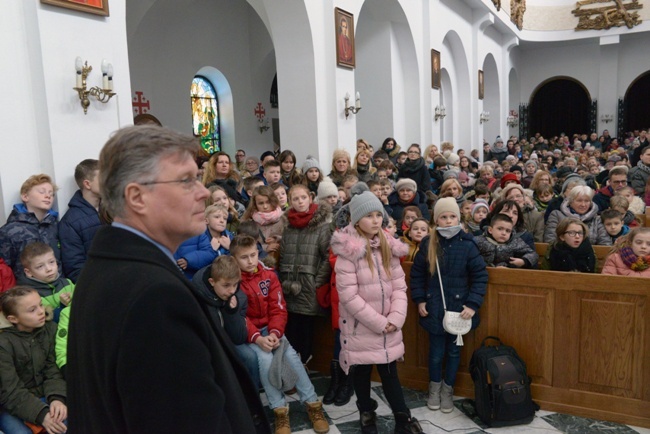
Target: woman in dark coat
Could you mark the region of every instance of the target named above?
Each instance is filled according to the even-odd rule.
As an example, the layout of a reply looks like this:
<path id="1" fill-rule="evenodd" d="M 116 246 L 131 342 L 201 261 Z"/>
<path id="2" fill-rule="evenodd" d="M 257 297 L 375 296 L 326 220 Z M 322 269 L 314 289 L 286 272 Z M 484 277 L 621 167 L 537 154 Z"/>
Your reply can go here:
<path id="1" fill-rule="evenodd" d="M 419 144 L 412 144 L 408 149 L 408 157 L 406 161 L 399 169 L 397 179 L 406 178 L 412 179 L 416 184 L 419 192 L 425 193 L 431 190 L 430 178 L 428 169 L 424 159 L 421 155 L 421 150 Z"/>

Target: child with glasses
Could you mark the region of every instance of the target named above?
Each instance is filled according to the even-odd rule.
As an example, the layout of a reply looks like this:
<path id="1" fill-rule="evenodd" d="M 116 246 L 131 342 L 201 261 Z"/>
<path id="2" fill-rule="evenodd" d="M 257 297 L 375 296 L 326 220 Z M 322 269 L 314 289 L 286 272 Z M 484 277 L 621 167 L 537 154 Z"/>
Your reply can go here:
<path id="1" fill-rule="evenodd" d="M 550 244 L 547 256 L 550 269 L 554 271 L 572 271 L 588 273 L 594 273 L 596 266 L 596 257 L 592 246 L 588 237 L 588 228 L 579 218 L 565 218 L 560 222 L 556 228 L 556 241 Z"/>

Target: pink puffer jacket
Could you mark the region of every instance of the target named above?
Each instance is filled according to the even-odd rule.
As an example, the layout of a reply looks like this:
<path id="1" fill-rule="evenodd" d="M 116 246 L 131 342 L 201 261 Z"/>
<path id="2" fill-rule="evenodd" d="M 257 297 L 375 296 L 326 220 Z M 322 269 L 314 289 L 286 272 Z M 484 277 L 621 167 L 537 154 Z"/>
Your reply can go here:
<path id="1" fill-rule="evenodd" d="M 602 274 L 619 275 L 631 277 L 643 277 L 650 278 L 650 268 L 646 269 L 642 271 L 635 271 L 626 265 L 621 258 L 620 254 L 617 252 L 609 255 L 604 265 L 602 270 Z"/>
<path id="2" fill-rule="evenodd" d="M 340 304 L 341 351 L 339 359 L 342 368 L 347 373 L 351 366 L 359 364 L 387 364 L 404 356 L 404 347 L 401 329 L 405 321 L 407 309 L 407 300 L 405 276 L 398 259 L 408 253 L 408 246 L 390 236 L 386 237 L 393 255 L 390 264 L 390 278 L 383 268 L 378 236 L 370 241 L 373 259 L 373 270 L 371 270 L 366 259 L 367 239 L 358 234 L 354 227 L 349 226 L 333 234 L 331 243 L 333 253 L 338 256 L 335 267 Z M 397 332 L 383 333 L 388 322 L 396 326 Z"/>

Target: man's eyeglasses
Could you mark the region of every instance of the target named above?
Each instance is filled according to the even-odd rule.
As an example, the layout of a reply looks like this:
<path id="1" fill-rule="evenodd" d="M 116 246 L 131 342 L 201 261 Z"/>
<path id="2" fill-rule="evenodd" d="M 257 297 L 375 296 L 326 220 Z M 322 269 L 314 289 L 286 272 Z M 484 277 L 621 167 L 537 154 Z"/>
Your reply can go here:
<path id="1" fill-rule="evenodd" d="M 611 184 L 620 185 L 627 185 L 627 180 L 614 180 L 610 181 Z"/>
<path id="2" fill-rule="evenodd" d="M 582 231 L 567 231 L 563 233 L 566 235 L 568 235 L 572 237 L 582 237 L 584 236 L 584 232 Z"/>
<path id="3" fill-rule="evenodd" d="M 196 177 L 186 177 L 178 180 L 160 181 L 153 181 L 143 182 L 139 184 L 144 185 L 169 184 L 175 183 L 179 184 L 186 190 L 190 191 L 196 188 L 197 183 L 202 183 L 202 175 L 196 175 Z"/>

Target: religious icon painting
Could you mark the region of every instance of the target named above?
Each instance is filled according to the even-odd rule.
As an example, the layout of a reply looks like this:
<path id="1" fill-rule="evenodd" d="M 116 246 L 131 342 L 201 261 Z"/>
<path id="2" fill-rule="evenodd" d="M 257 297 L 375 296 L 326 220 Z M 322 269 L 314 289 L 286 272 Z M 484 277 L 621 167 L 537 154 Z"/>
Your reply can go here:
<path id="1" fill-rule="evenodd" d="M 432 81 L 432 89 L 440 89 L 441 85 L 441 79 L 440 56 L 440 52 L 436 50 L 432 49 L 431 52 Z"/>
<path id="2" fill-rule="evenodd" d="M 335 8 L 335 22 L 336 48 L 337 66 L 341 66 L 354 69 L 355 65 L 355 52 L 354 29 L 354 18 L 352 14 L 339 8 Z"/>
<path id="3" fill-rule="evenodd" d="M 60 7 L 93 14 L 105 16 L 109 16 L 109 11 L 108 0 L 41 0 L 41 3 Z"/>

